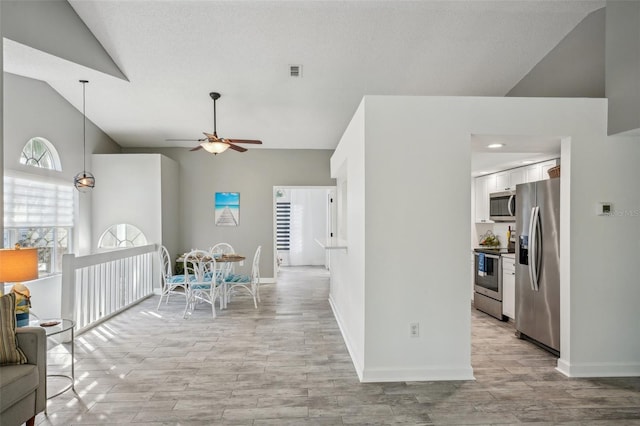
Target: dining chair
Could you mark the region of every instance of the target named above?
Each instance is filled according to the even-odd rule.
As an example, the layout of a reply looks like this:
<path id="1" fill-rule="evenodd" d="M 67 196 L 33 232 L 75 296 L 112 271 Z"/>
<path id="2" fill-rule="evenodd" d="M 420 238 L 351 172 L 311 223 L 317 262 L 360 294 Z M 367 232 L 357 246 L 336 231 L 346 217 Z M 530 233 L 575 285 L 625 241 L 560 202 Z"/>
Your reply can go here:
<path id="1" fill-rule="evenodd" d="M 158 252 L 161 268 L 161 296 L 158 305 L 157 310 L 159 310 L 164 297 L 166 305 L 168 303 L 170 295 L 179 295 L 186 298 L 187 294 L 186 285 L 184 275 L 173 275 L 173 270 L 170 256 L 166 246 L 161 245 Z"/>
<path id="2" fill-rule="evenodd" d="M 231 254 L 235 253 L 233 248 L 230 244 L 226 243 L 222 242 L 224 243 L 218 243 L 211 247 L 209 251 L 212 254 Z"/>
<path id="3" fill-rule="evenodd" d="M 260 280 L 259 265 L 261 250 L 261 246 L 258 246 L 254 255 L 252 265 L 251 271 L 249 275 L 241 274 L 230 274 L 227 278 L 225 284 L 227 294 L 226 299 L 228 300 L 232 292 L 237 289 L 241 289 L 251 295 L 253 299 L 255 308 L 257 309 L 257 302 L 260 302 L 259 288 Z"/>
<path id="4" fill-rule="evenodd" d="M 230 254 L 234 254 L 235 252 L 232 246 L 228 243 L 221 242 L 223 243 L 218 243 L 211 247 L 209 251 L 214 258 L 218 259 L 219 256 L 224 255 Z M 223 276 L 225 277 L 234 271 L 234 266 L 232 262 L 228 262 L 223 265 L 222 270 L 224 274 Z"/>
<path id="5" fill-rule="evenodd" d="M 224 288 L 222 289 L 223 293 L 223 304 L 220 309 L 226 308 L 226 298 L 227 294 L 225 281 L 230 274 L 234 273 L 234 262 L 218 262 L 217 267 L 219 272 L 218 275 L 223 284 Z M 214 245 L 209 250 L 212 256 L 218 260 L 219 256 L 231 254 L 234 254 L 235 252 L 233 248 L 229 243 L 222 242 Z"/>
<path id="6" fill-rule="evenodd" d="M 184 260 L 184 266 L 185 276 L 190 277 L 187 281 L 187 301 L 183 317 L 186 318 L 189 308 L 195 310 L 197 304 L 202 302 L 209 303 L 212 308 L 212 317 L 216 318 L 215 302 L 218 298 L 222 309 L 222 297 L 221 292 L 222 286 L 220 278 L 219 270 L 216 266 L 216 261 L 208 251 L 200 250 L 193 250 L 185 255 Z"/>

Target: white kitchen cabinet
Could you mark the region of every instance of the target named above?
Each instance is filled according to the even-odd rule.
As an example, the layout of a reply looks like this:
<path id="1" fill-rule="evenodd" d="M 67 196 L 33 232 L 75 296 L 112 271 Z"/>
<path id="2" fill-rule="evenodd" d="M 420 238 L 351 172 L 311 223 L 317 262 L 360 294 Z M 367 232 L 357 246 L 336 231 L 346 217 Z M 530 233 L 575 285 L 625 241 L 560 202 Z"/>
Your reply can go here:
<path id="1" fill-rule="evenodd" d="M 476 178 L 475 183 L 475 219 L 476 223 L 483 223 L 492 222 L 489 218 L 489 194 L 496 191 L 496 174 L 491 174 Z"/>
<path id="2" fill-rule="evenodd" d="M 507 170 L 496 174 L 496 192 L 511 190 L 515 190 L 516 185 L 520 184 L 525 182 L 525 172 L 524 168 L 514 168 L 516 169 Z"/>
<path id="3" fill-rule="evenodd" d="M 500 172 L 496 174 L 496 190 L 497 192 L 509 190 L 509 184 L 510 186 L 509 179 L 510 171 L 503 171 L 505 172 Z"/>
<path id="4" fill-rule="evenodd" d="M 535 164 L 525 167 L 525 182 L 533 182 L 541 180 L 549 179 L 548 170 L 553 167 L 560 163 L 558 159 L 555 159 Z"/>
<path id="5" fill-rule="evenodd" d="M 516 189 L 516 185 L 521 184 L 526 182 L 525 169 L 523 168 L 518 168 L 510 171 L 510 189 L 514 190 Z"/>
<path id="6" fill-rule="evenodd" d="M 541 180 L 541 168 L 539 164 L 532 164 L 534 165 L 527 166 L 525 169 L 525 182 L 533 182 Z"/>
<path id="7" fill-rule="evenodd" d="M 515 256 L 503 255 L 502 258 L 502 274 L 503 296 L 502 305 L 503 315 L 515 320 Z"/>

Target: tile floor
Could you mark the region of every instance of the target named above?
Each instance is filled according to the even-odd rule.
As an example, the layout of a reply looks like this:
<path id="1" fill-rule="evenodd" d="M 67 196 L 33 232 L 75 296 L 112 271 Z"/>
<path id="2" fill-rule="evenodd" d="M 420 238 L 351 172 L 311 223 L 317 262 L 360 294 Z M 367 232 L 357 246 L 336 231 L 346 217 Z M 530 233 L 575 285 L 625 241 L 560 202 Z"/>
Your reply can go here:
<path id="1" fill-rule="evenodd" d="M 208 305 L 198 309 L 187 320 L 182 319 L 183 302 L 176 298 L 156 312 L 157 297 L 153 297 L 76 338 L 76 394 L 70 391 L 48 401 L 48 416 L 38 415 L 36 422 L 41 425 L 103 424 L 192 425 L 355 425 L 392 424 L 424 425 L 503 424 L 640 425 L 640 378 L 598 379 L 569 379 L 554 370 L 555 358 L 527 342 L 515 339 L 512 326 L 473 310 L 472 361 L 476 380 L 452 382 L 408 382 L 361 384 L 358 380 L 328 303 L 328 276 L 322 268 L 292 268 L 282 272 L 279 283 L 262 286 L 262 303 L 257 311 L 248 297 L 238 296 L 213 321 Z M 69 357 L 63 344 L 50 351 L 50 372 L 68 367 Z"/>

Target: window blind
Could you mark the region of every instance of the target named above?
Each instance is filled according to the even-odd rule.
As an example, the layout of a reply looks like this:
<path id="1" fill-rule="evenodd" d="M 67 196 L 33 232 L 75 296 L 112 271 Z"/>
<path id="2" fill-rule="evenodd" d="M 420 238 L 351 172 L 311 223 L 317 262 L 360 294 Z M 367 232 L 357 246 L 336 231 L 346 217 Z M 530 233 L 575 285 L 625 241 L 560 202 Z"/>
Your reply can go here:
<path id="1" fill-rule="evenodd" d="M 72 227 L 74 223 L 74 199 L 73 186 L 19 177 L 4 175 L 4 224 L 5 228 L 54 226 L 59 227 Z"/>
<path id="2" fill-rule="evenodd" d="M 288 251 L 290 248 L 290 244 L 291 204 L 290 202 L 277 202 L 276 205 L 277 246 L 277 251 Z"/>

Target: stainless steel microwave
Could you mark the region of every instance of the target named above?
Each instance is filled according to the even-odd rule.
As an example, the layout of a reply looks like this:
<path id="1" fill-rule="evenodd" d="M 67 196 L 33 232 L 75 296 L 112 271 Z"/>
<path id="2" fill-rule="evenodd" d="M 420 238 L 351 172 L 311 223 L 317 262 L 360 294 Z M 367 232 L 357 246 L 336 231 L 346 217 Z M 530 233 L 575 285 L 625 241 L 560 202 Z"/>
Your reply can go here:
<path id="1" fill-rule="evenodd" d="M 489 212 L 490 220 L 501 222 L 515 222 L 516 218 L 515 216 L 516 212 L 516 194 L 515 190 L 498 192 L 489 194 Z"/>

